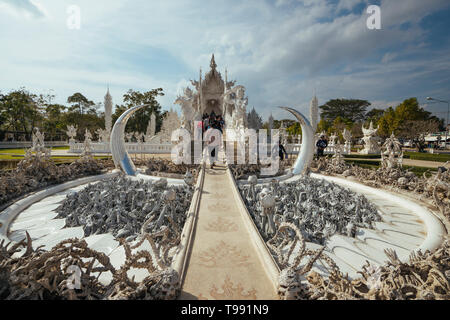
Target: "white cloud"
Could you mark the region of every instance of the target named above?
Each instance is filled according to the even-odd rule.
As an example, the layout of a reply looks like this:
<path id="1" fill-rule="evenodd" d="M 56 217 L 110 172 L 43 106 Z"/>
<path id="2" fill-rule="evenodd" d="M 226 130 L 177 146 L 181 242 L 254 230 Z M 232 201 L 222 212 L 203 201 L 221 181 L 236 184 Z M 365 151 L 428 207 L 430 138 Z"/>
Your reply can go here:
<path id="1" fill-rule="evenodd" d="M 39 2 L 35 0 L 0 0 L 0 10 L 4 10 L 17 17 L 36 18 L 44 18 L 48 16 L 48 13 L 44 6 Z"/>
<path id="2" fill-rule="evenodd" d="M 70 93 L 83 90 L 90 99 L 102 101 L 107 82 L 111 83 L 115 103 L 120 103 L 121 96 L 128 88 L 139 89 L 164 88 L 166 95 L 159 100 L 169 109 L 182 87 L 191 84 L 186 80 L 198 78 L 198 68 L 202 65 L 204 73 L 208 71 L 210 55 L 214 52 L 220 71 L 228 67 L 230 77 L 248 88 L 249 104 L 266 117 L 270 114 L 272 106 L 291 105 L 306 111 L 315 87 L 320 100 L 344 96 L 382 101 L 397 101 L 402 96 L 417 94 L 407 84 L 430 76 L 423 64 L 433 64 L 430 70 L 436 70 L 438 65 L 446 67 L 448 60 L 443 51 L 441 59 L 436 55 L 429 60 L 402 61 L 402 50 L 390 48 L 402 44 L 405 50 L 427 52 L 426 35 L 417 23 L 424 17 L 446 5 L 446 0 L 381 1 L 383 31 L 371 31 L 366 28 L 367 15 L 352 14 L 338 15 L 341 10 L 350 10 L 358 4 L 367 1 L 345 0 L 334 3 L 324 0 L 288 0 L 267 2 L 258 0 L 236 1 L 127 1 L 123 0 L 103 1 L 77 0 L 81 10 L 82 28 L 78 31 L 66 29 L 66 7 L 74 1 L 60 0 L 40 0 L 52 18 L 44 23 L 38 19 L 21 23 L 0 10 L 0 31 L 1 40 L 8 45 L 8 50 L 0 50 L 0 68 L 7 71 L 8 77 L 0 77 L 0 87 L 2 91 L 22 85 L 40 90 L 53 88 L 63 102 Z M 375 62 L 364 65 L 363 60 L 381 51 Z M 285 117 L 285 112 L 273 109 L 275 117 Z M 398 28 L 404 21 L 412 24 L 409 29 Z M 9 9 L 14 1 L 0 0 L 0 4 L 8 4 Z M 379 60 L 387 65 L 381 68 Z M 21 1 L 31 6 L 30 1 Z"/>

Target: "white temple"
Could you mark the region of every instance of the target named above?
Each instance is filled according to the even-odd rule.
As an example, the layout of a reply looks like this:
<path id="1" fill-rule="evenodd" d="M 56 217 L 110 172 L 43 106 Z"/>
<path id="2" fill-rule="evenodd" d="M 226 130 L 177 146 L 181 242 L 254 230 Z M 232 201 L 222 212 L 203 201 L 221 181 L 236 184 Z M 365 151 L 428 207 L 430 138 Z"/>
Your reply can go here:
<path id="1" fill-rule="evenodd" d="M 227 76 L 227 71 L 225 71 L 225 79 L 222 79 L 222 74 L 217 70 L 217 66 L 213 53 L 210 63 L 210 69 L 203 79 L 201 68 L 198 80 L 191 80 L 191 83 L 195 89 L 195 92 L 189 88 L 185 88 L 183 96 L 179 96 L 174 103 L 180 105 L 182 109 L 182 126 L 192 133 L 193 121 L 201 120 L 203 114 L 214 115 L 221 115 L 225 121 L 225 128 L 242 129 L 247 127 L 247 117 L 246 108 L 249 100 L 245 97 L 245 87 L 240 85 L 235 86 L 236 81 L 228 81 Z"/>

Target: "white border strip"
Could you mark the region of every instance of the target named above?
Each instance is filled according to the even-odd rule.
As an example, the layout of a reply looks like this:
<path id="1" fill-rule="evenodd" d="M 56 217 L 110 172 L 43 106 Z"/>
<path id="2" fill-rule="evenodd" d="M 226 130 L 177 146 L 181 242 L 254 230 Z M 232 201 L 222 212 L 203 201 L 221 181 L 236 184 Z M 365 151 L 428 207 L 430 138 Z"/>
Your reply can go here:
<path id="1" fill-rule="evenodd" d="M 54 194 L 65 190 L 71 188 L 81 185 L 117 176 L 120 172 L 114 172 L 101 175 L 90 176 L 71 181 L 48 188 L 42 190 L 15 202 L 0 213 L 0 241 L 5 239 L 5 242 L 13 242 L 8 237 L 8 231 L 10 225 L 19 214 L 31 205 L 48 197 Z"/>
<path id="2" fill-rule="evenodd" d="M 186 272 L 186 268 L 188 264 L 188 260 L 192 246 L 193 242 L 193 238 L 194 230 L 196 225 L 200 204 L 201 196 L 203 191 L 203 187 L 205 174 L 205 164 L 204 161 L 201 165 L 201 169 L 198 176 L 198 179 L 187 216 L 182 232 L 179 246 L 175 255 L 172 261 L 172 268 L 178 272 L 180 279 L 181 288 L 184 281 L 185 276 Z"/>
<path id="3" fill-rule="evenodd" d="M 365 192 L 374 194 L 382 198 L 388 198 L 392 201 L 409 210 L 420 218 L 425 224 L 427 233 L 426 237 L 422 244 L 410 253 L 420 251 L 424 252 L 427 250 L 433 251 L 440 247 L 444 240 L 447 233 L 442 221 L 430 211 L 423 206 L 402 197 L 386 191 L 367 186 L 357 182 L 350 181 L 346 179 L 332 176 L 328 176 L 316 174 L 311 174 L 313 178 L 323 179 L 335 182 L 341 185 L 347 185 Z"/>
<path id="4" fill-rule="evenodd" d="M 269 277 L 272 282 L 275 292 L 278 288 L 280 270 L 266 245 L 250 215 L 246 206 L 239 192 L 238 187 L 229 167 L 227 167 L 227 171 L 228 177 L 233 185 L 233 193 L 239 212 L 240 212 L 252 240 L 254 246 L 262 263 L 265 270 Z"/>

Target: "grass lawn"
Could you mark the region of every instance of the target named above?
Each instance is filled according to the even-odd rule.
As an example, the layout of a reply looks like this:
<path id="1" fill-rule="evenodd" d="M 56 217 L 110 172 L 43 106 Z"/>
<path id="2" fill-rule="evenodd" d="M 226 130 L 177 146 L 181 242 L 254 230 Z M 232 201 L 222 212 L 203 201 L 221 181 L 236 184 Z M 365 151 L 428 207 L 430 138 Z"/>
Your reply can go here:
<path id="1" fill-rule="evenodd" d="M 450 154 L 433 154 L 429 153 L 409 152 L 405 152 L 404 155 L 404 159 L 419 160 L 438 162 L 444 162 L 450 161 Z M 347 159 L 381 159 L 381 155 L 365 155 L 355 154 L 351 154 L 349 155 L 345 155 L 346 160 Z"/>
<path id="2" fill-rule="evenodd" d="M 25 148 L 20 148 L 22 149 L 0 149 L 0 155 L 3 154 L 25 154 L 26 150 Z M 67 150 L 71 148 L 67 146 L 63 146 L 65 147 L 56 147 L 50 148 L 53 150 Z"/>
<path id="3" fill-rule="evenodd" d="M 353 160 L 349 160 L 345 159 L 346 163 L 351 164 L 353 164 L 363 168 L 375 170 L 379 168 L 381 163 L 380 161 L 375 161 Z M 438 168 L 430 168 L 426 167 L 414 166 L 403 165 L 403 169 L 408 170 L 409 170 L 419 177 L 422 177 L 423 173 L 428 172 L 426 171 L 432 172 L 436 172 Z"/>
<path id="4" fill-rule="evenodd" d="M 450 161 L 450 154 L 435 154 L 427 153 L 409 152 L 405 152 L 404 157 L 404 158 L 408 158 L 414 160 L 421 160 L 439 162 L 445 162 Z"/>

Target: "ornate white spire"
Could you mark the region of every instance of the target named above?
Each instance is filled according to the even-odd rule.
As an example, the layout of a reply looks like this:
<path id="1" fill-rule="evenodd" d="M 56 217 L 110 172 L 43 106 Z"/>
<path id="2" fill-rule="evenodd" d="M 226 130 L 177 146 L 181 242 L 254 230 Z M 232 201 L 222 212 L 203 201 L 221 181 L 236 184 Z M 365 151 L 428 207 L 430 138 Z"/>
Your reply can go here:
<path id="1" fill-rule="evenodd" d="M 316 96 L 316 94 L 314 94 L 314 96 L 311 101 L 310 104 L 310 119 L 311 125 L 313 129 L 313 132 L 316 132 L 317 128 L 319 115 L 318 114 L 318 100 Z"/>
<path id="2" fill-rule="evenodd" d="M 104 98 L 105 116 L 105 129 L 106 129 L 108 133 L 110 133 L 112 128 L 112 105 L 113 107 L 112 97 L 110 94 L 109 88 L 109 84 L 108 87 L 107 92 Z"/>
<path id="3" fill-rule="evenodd" d="M 272 115 L 272 113 L 271 113 L 268 120 L 268 124 L 269 128 L 268 128 L 269 130 L 273 129 L 274 123 L 274 119 Z"/>
<path id="4" fill-rule="evenodd" d="M 217 64 L 216 65 L 214 54 L 212 54 L 211 63 L 210 61 L 210 66 L 212 70 L 216 70 Z"/>

